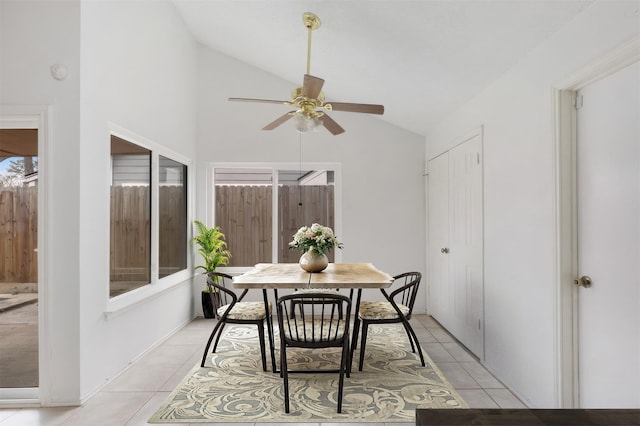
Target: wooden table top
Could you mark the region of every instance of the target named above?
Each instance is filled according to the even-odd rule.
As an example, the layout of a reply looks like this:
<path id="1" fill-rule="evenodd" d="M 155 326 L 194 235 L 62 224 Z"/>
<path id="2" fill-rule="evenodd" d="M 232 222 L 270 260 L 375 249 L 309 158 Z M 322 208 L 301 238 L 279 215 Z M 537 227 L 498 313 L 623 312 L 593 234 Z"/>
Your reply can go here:
<path id="1" fill-rule="evenodd" d="M 252 270 L 233 278 L 235 288 L 278 289 L 295 288 L 387 288 L 393 283 L 393 277 L 388 274 L 377 269 L 370 263 L 330 263 L 326 269 L 319 273 L 308 273 L 301 268 L 298 263 L 267 264 L 263 263 L 255 266 Z"/>

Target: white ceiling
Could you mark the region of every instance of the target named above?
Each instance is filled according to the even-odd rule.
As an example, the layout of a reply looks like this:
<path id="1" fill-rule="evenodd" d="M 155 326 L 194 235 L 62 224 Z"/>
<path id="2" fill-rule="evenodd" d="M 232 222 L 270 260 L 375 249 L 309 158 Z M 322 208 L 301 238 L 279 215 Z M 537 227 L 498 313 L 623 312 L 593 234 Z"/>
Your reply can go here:
<path id="1" fill-rule="evenodd" d="M 312 34 L 311 74 L 325 79 L 324 92 L 328 101 L 383 104 L 386 110 L 382 119 L 418 134 L 425 135 L 430 127 L 477 94 L 513 66 L 524 56 L 591 4 L 593 0 L 368 0 L 172 0 L 196 39 L 204 45 L 291 82 L 293 88 L 301 85 L 306 68 L 307 32 L 302 21 L 303 12 L 309 11 L 317 14 L 323 25 Z M 291 93 L 274 93 L 268 98 L 288 100 Z M 236 93 L 237 97 L 264 97 L 249 93 Z M 274 110 L 274 118 L 281 112 Z"/>

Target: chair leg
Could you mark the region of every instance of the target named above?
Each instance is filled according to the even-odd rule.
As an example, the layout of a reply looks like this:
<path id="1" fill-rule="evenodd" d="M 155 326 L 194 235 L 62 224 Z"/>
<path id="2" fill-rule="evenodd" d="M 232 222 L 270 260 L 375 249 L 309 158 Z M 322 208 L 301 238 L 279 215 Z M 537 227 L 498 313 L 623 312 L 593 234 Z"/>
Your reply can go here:
<path id="1" fill-rule="evenodd" d="M 410 342 L 412 353 L 415 353 L 415 348 L 413 340 L 411 335 L 410 326 L 408 325 L 404 322 L 402 322 L 402 324 L 405 330 L 407 336 Z"/>
<path id="2" fill-rule="evenodd" d="M 264 322 L 262 322 L 257 325 L 258 327 L 259 340 L 261 353 L 262 367 L 264 372 L 268 371 L 267 370 L 266 365 L 266 358 L 265 341 L 264 326 Z"/>
<path id="3" fill-rule="evenodd" d="M 410 340 L 412 344 L 412 348 L 413 346 L 413 341 L 417 347 L 422 366 L 425 367 L 425 362 L 422 350 L 417 338 L 417 337 L 413 329 L 406 319 L 403 323 L 403 324 L 410 335 Z"/>
<path id="4" fill-rule="evenodd" d="M 362 322 L 362 332 L 361 345 L 359 361 L 359 371 L 362 371 L 365 353 L 366 341 L 368 332 L 368 328 L 369 324 L 366 320 Z"/>
<path id="5" fill-rule="evenodd" d="M 203 356 L 201 363 L 201 367 L 204 367 L 205 365 L 206 360 L 211 343 L 218 330 L 225 323 L 218 322 L 212 331 L 212 332 L 205 347 L 204 353 Z"/>
<path id="6" fill-rule="evenodd" d="M 357 319 L 354 320 L 353 330 L 352 337 L 351 335 L 352 341 L 352 352 L 356 350 L 357 348 L 357 342 L 359 333 L 360 323 L 361 321 Z"/>
<path id="7" fill-rule="evenodd" d="M 343 345 L 342 356 L 340 370 L 340 374 L 338 388 L 337 413 L 341 413 L 342 411 L 343 392 L 344 384 L 344 380 L 345 372 L 349 376 L 347 364 L 349 363 L 350 359 L 349 355 L 350 351 L 348 340 L 346 340 Z"/>
<path id="8" fill-rule="evenodd" d="M 345 373 L 347 378 L 350 378 L 351 370 L 352 359 L 352 355 L 350 346 L 350 342 L 346 342 L 347 349 L 346 354 L 342 355 L 345 357 L 345 365 L 346 369 Z"/>
<path id="9" fill-rule="evenodd" d="M 353 329 L 353 333 L 351 337 L 352 342 L 351 343 L 350 357 L 350 361 L 353 362 L 354 354 L 355 354 L 355 350 L 357 347 L 357 341 L 359 333 L 360 320 L 356 317 L 354 320 Z M 348 371 L 351 372 L 352 368 L 352 364 L 348 364 Z"/>
<path id="10" fill-rule="evenodd" d="M 281 376 L 283 377 L 284 393 L 285 409 L 285 413 L 289 413 L 290 411 L 289 393 L 288 378 L 288 373 L 287 369 L 288 369 L 286 357 L 286 351 L 283 344 L 282 346 L 281 351 L 281 364 L 280 368 L 281 372 Z"/>
<path id="11" fill-rule="evenodd" d="M 221 335 L 226 324 L 227 323 L 223 322 L 222 321 L 220 329 L 216 337 L 216 339 L 213 348 L 212 353 L 215 353 L 220 339 Z"/>

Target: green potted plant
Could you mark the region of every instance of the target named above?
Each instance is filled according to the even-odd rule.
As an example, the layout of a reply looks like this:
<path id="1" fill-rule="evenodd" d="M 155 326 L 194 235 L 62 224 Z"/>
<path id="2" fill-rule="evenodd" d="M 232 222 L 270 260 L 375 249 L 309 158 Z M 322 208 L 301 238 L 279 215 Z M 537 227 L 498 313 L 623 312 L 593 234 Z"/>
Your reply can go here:
<path id="1" fill-rule="evenodd" d="M 227 247 L 225 236 L 217 225 L 210 228 L 201 222 L 195 219 L 194 223 L 197 229 L 197 235 L 191 240 L 199 246 L 198 252 L 204 261 L 204 265 L 198 265 L 195 269 L 203 269 L 205 275 L 215 271 L 218 267 L 227 265 L 231 254 Z M 202 298 L 203 311 L 205 318 L 214 318 L 219 302 L 219 296 L 216 291 L 212 292 L 208 289 L 202 291 L 201 300 Z"/>

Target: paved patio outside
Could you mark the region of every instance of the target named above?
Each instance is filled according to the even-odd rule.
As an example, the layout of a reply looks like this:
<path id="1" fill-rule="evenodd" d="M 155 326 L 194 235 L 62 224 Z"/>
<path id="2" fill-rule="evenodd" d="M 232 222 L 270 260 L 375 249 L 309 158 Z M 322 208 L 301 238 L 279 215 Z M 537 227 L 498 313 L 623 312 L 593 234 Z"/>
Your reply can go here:
<path id="1" fill-rule="evenodd" d="M 39 387 L 38 369 L 38 314 L 37 293 L 20 293 L 16 294 L 0 294 L 0 388 Z"/>

